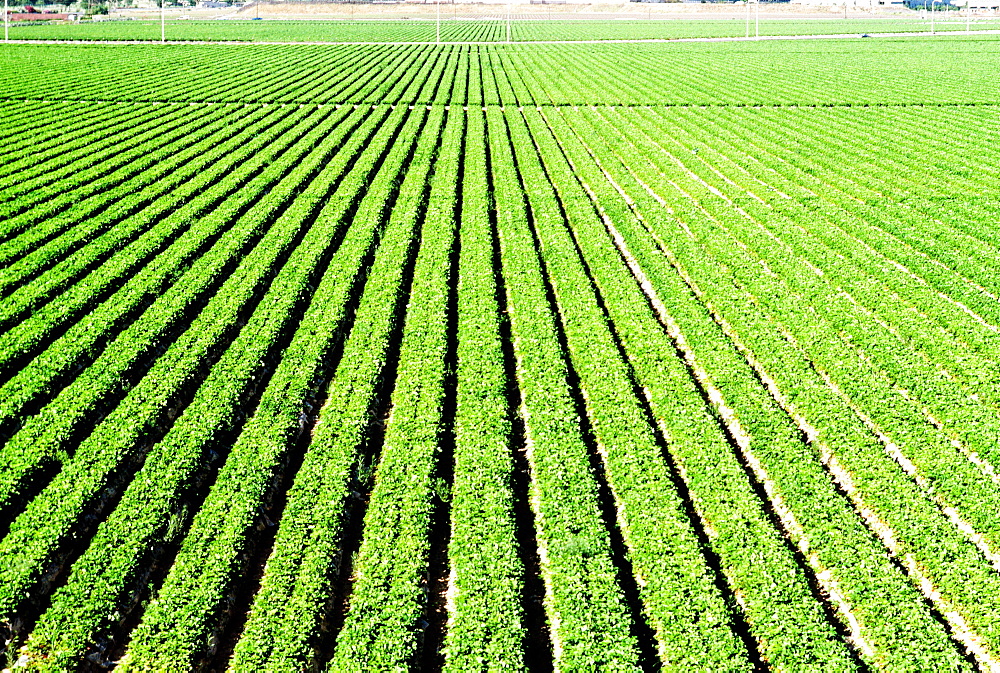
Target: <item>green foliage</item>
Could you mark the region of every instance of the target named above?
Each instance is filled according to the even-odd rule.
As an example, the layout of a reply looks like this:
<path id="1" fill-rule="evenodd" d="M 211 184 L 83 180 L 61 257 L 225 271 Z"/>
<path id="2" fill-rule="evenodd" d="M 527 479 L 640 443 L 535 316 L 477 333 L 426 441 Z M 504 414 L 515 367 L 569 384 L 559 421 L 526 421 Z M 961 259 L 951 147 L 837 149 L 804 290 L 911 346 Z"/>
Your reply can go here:
<path id="1" fill-rule="evenodd" d="M 949 50 L 929 52 L 922 41 L 838 41 L 835 55 L 806 42 L 698 45 L 516 45 L 2 46 L 0 121 L 0 439 L 0 622 L 14 670 L 63 671 L 116 664 L 123 670 L 528 670 L 545 657 L 555 670 L 991 670 L 1000 659 L 1000 527 L 994 512 L 1000 497 L 1000 317 L 997 81 L 991 39 L 948 42 Z M 421 38 L 427 25 L 383 25 L 381 35 Z M 580 34 L 582 27 L 521 25 L 539 35 Z M 486 22 L 455 33 L 489 39 L 498 26 Z M 945 79 L 934 72 L 958 60 L 966 66 Z"/>

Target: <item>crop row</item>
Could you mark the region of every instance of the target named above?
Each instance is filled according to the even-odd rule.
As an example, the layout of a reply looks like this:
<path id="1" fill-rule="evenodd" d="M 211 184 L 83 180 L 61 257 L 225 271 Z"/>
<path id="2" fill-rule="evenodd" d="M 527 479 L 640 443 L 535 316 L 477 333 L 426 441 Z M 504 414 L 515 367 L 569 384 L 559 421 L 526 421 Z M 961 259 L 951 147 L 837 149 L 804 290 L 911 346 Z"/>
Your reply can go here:
<path id="1" fill-rule="evenodd" d="M 998 496 L 996 291 L 989 263 L 1000 242 L 986 223 L 995 214 L 989 109 L 940 109 L 962 157 L 902 122 L 920 117 L 908 108 L 759 110 L 549 105 L 543 71 L 525 67 L 526 50 L 448 48 L 396 51 L 401 75 L 384 78 L 391 100 L 470 100 L 488 88 L 496 105 L 140 105 L 133 112 L 171 120 L 165 131 L 93 135 L 99 157 L 46 155 L 34 185 L 82 197 L 47 216 L 41 199 L 23 208 L 38 221 L 10 231 L 0 314 L 0 622 L 14 669 L 61 671 L 92 664 L 132 670 L 471 669 L 639 670 L 656 666 L 721 670 L 967 670 L 998 665 L 1000 532 L 989 509 Z M 106 207 L 73 178 L 75 165 L 96 180 L 128 175 Z M 912 177 L 930 163 L 943 168 L 939 182 Z M 13 109 L 45 109 L 54 104 L 6 102 Z M 81 104 L 100 119 L 108 104 Z M 889 137 L 913 153 L 887 152 Z"/>
<path id="2" fill-rule="evenodd" d="M 353 220 L 359 234 L 344 240 L 344 273 L 330 275 L 323 297 L 338 302 L 331 305 L 313 304 L 264 393 L 256 413 L 251 417 L 220 472 L 216 488 L 210 492 L 191 529 L 169 575 L 134 636 L 126 666 L 142 669 L 159 660 L 194 661 L 205 654 L 203 649 L 216 621 L 224 619 L 226 596 L 240 572 L 248 540 L 283 454 L 291 450 L 302 427 L 302 417 L 316 391 L 312 385 L 318 369 L 325 365 L 322 355 L 330 349 L 338 334 L 336 319 L 317 330 L 316 320 L 327 320 L 327 311 L 343 314 L 355 274 L 364 267 L 359 263 L 379 230 L 387 189 L 392 189 L 407 156 L 407 140 L 414 141 L 422 122 L 421 115 L 411 115 L 399 135 L 402 142 L 393 143 L 384 164 L 379 169 L 380 154 L 369 154 L 355 184 L 360 188 L 372 177 L 372 170 L 378 168 L 377 180 L 360 204 Z M 382 238 L 376 260 L 387 257 L 401 267 L 398 257 L 394 258 L 388 228 Z M 298 642 L 309 642 L 310 631 L 305 621 L 293 620 L 301 626 L 294 635 Z M 290 526 L 294 520 L 295 494 L 289 493 L 286 514 L 282 519 Z M 321 548 L 297 546 L 294 551 L 321 553 Z M 252 615 L 247 625 L 247 634 L 253 633 L 257 625 Z M 391 127 L 385 128 L 383 143 L 393 138 Z M 363 320 L 364 299 L 354 321 Z M 266 638 L 265 643 L 281 647 L 284 643 Z M 373 276 L 376 287 L 382 281 L 381 274 Z M 275 549 L 281 548 L 281 535 L 275 542 Z M 305 462 L 298 474 L 305 478 Z M 267 452 L 260 451 L 261 445 L 271 447 Z M 352 336 L 362 330 L 351 329 Z"/>
<path id="3" fill-rule="evenodd" d="M 440 111 L 431 119 L 415 112 L 408 122 L 407 142 L 394 146 L 388 161 L 390 168 L 358 211 L 365 222 L 385 227 L 372 267 L 373 282 L 366 285 L 360 297 L 351 334 L 343 345 L 339 364 L 332 376 L 329 401 L 319 412 L 312 440 L 288 496 L 288 504 L 242 639 L 237 646 L 236 661 L 247 666 L 289 667 L 313 661 L 331 600 L 338 566 L 348 561 L 339 556 L 344 537 L 345 516 L 351 504 L 350 490 L 367 487 L 365 438 L 377 401 L 391 347 L 392 334 L 398 334 L 399 303 L 407 282 L 407 269 L 414 253 L 412 232 L 418 225 L 429 160 L 437 142 L 436 125 L 443 123 Z M 401 185 L 393 173 L 402 166 L 416 165 L 423 160 L 425 168 L 411 171 Z M 422 124 L 429 131 L 417 140 L 416 133 Z"/>
<path id="4" fill-rule="evenodd" d="M 414 155 L 414 167 L 434 167 L 433 179 L 425 183 L 421 169 L 411 170 L 407 177 L 413 186 L 403 183 L 398 204 L 421 225 L 408 233 L 420 241 L 408 292 L 408 305 L 399 345 L 385 378 L 388 384 L 395 368 L 390 406 L 363 523 L 363 538 L 355 556 L 347 610 L 330 666 L 337 670 L 362 670 L 369 665 L 383 670 L 401 667 L 412 659 L 421 641 L 418 623 L 428 602 L 431 518 L 442 494 L 435 493 L 438 460 L 449 459 L 443 448 L 444 390 L 448 344 L 449 280 L 453 272 L 450 259 L 455 237 L 454 208 L 463 120 L 460 114 L 449 114 L 437 147 L 428 143 Z M 443 122 L 433 119 L 432 131 Z M 436 132 L 427 136 L 438 141 Z"/>
<path id="5" fill-rule="evenodd" d="M 193 384 L 199 384 L 205 369 L 220 356 L 242 318 L 260 300 L 273 279 L 272 267 L 288 256 L 302 235 L 303 219 L 293 208 L 274 221 L 290 205 L 303 180 L 311 180 L 339 146 L 336 132 L 321 141 L 322 136 L 337 127 L 346 134 L 350 127 L 340 123 L 348 110 L 341 114 L 320 116 L 311 132 L 315 139 L 312 145 L 307 134 L 302 146 L 305 155 L 283 181 L 240 219 L 244 236 L 260 228 L 267 230 L 257 246 L 247 254 L 184 332 L 175 339 L 105 418 L 74 449 L 64 446 L 72 434 L 68 427 L 92 420 L 102 403 L 128 380 L 120 374 L 133 358 L 147 357 L 156 337 L 131 340 L 123 353 L 111 348 L 5 444 L 3 454 L 15 460 L 5 472 L 4 505 L 35 485 L 40 471 L 53 461 L 61 468 L 16 518 L 0 547 L 4 580 L 3 614 L 15 615 L 33 586 L 44 579 L 41 572 L 72 532 L 85 530 L 97 511 L 122 488 L 117 474 L 141 464 L 165 419 L 186 405 Z M 167 300 L 144 314 L 143 318 L 162 325 L 174 306 Z M 180 300 L 190 302 L 197 294 L 187 293 Z"/>
<path id="6" fill-rule="evenodd" d="M 970 373 L 990 370 L 992 358 L 989 350 L 966 354 L 960 361 L 940 347 L 951 341 L 957 349 L 970 350 L 942 328 L 963 328 L 964 334 L 982 333 L 981 344 L 992 336 L 985 318 L 953 309 L 947 319 L 936 325 L 924 313 L 939 313 L 950 304 L 912 281 L 922 279 L 917 273 L 936 285 L 955 277 L 943 266 L 926 273 L 927 265 L 914 264 L 915 257 L 902 240 L 893 241 L 873 226 L 867 229 L 883 235 L 866 248 L 868 261 L 890 255 L 895 264 L 882 270 L 847 265 L 831 251 L 847 251 L 863 241 L 849 237 L 859 229 L 840 231 L 828 226 L 810 228 L 831 248 L 827 249 L 805 236 L 796 236 L 795 228 L 770 225 L 774 235 L 791 253 L 824 270 L 823 279 L 837 283 L 842 296 L 829 294 L 812 299 L 841 310 L 827 314 L 871 364 L 859 364 L 880 377 L 891 377 L 893 385 L 908 391 L 904 398 L 915 398 L 964 436 L 967 448 L 989 460 L 995 454 L 989 442 L 965 429 L 973 425 L 991 432 L 991 414 L 967 395 L 982 384 Z M 950 490 L 954 497 L 976 487 L 971 465 L 952 451 L 943 437 L 936 437 L 919 406 L 908 412 L 897 403 L 895 420 L 884 419 L 884 425 L 900 435 L 897 440 L 903 447 L 928 448 L 909 457 L 919 466 L 923 460 L 932 476 L 934 472 L 927 459 L 940 464 L 938 480 L 931 476 L 939 489 Z M 883 395 L 885 405 L 898 396 L 892 387 L 864 391 L 866 395 Z M 814 291 L 829 292 L 815 273 L 803 278 Z M 989 500 L 989 494 L 972 490 L 966 510 L 975 509 L 975 500 Z M 807 214 L 788 208 L 786 199 L 784 209 L 801 221 L 809 219 Z M 948 479 L 963 479 L 965 486 L 956 489 L 945 486 Z M 864 403 L 874 409 L 872 417 L 878 421 L 883 404 Z M 884 302 L 884 292 L 896 294 L 897 301 Z M 899 414 L 908 414 L 912 418 L 902 427 Z M 857 330 L 857 321 L 870 322 L 868 329 Z M 790 280 L 797 277 L 790 269 L 782 275 Z M 886 348 L 885 344 L 901 341 L 900 347 Z M 959 376 L 973 390 L 963 390 Z M 941 368 L 950 376 L 939 381 Z M 757 210 L 757 206 L 747 206 L 748 213 Z M 909 263 L 909 268 L 902 266 L 898 260 Z M 989 525 L 982 517 L 981 525 Z M 850 315 L 851 324 L 844 322 Z M 738 177 L 734 169 L 729 174 Z"/>
<path id="7" fill-rule="evenodd" d="M 32 316 L 3 334 L 5 372 L 11 377 L 5 382 L 0 426 L 10 433 L 36 409 L 54 397 L 68 381 L 66 377 L 87 366 L 128 329 L 142 330 L 141 323 L 150 319 L 139 314 L 181 278 L 197 278 L 200 272 L 211 278 L 232 263 L 232 255 L 241 249 L 230 244 L 236 234 L 225 235 L 227 218 L 206 216 L 213 208 L 223 207 L 237 213 L 247 211 L 274 181 L 291 170 L 291 163 L 282 160 L 286 153 L 293 162 L 299 155 L 291 150 L 307 131 L 309 114 L 303 111 L 279 121 L 274 113 L 260 118 L 273 123 L 267 131 L 252 139 L 252 133 L 238 134 L 221 148 L 229 151 L 202 173 L 210 187 L 123 250 L 109 258 L 97 273 L 91 273 L 43 306 L 37 306 Z M 201 257 L 218 240 L 225 252 L 217 257 Z M 169 247 L 162 251 L 163 234 L 180 233 Z M 194 287 L 183 281 L 175 292 L 192 292 Z M 161 334 L 169 334 L 176 317 L 164 323 Z M 186 303 L 179 303 L 172 314 L 176 316 L 184 315 Z M 152 255 L 152 259 L 136 273 L 137 265 Z M 14 365 L 18 358 L 27 362 L 17 370 Z M 270 143 L 269 152 L 260 151 Z"/>
<path id="8" fill-rule="evenodd" d="M 561 115 L 530 116 L 539 128 L 538 137 L 544 139 L 558 129 L 564 162 L 558 162 L 556 149 L 550 152 L 552 162 L 561 167 L 563 188 L 576 204 L 571 220 L 576 242 L 585 258 L 624 348 L 638 385 L 645 391 L 650 410 L 667 443 L 669 455 L 682 477 L 701 527 L 710 532 L 711 543 L 719 557 L 720 569 L 735 595 L 741 596 L 739 607 L 762 658 L 780 668 L 811 660 L 826 670 L 853 669 L 848 652 L 826 620 L 821 604 L 811 596 L 809 571 L 785 548 L 780 535 L 769 523 L 767 509 L 762 506 L 719 425 L 703 405 L 698 385 L 710 387 L 701 372 L 694 372 L 673 354 L 684 345 L 674 320 L 661 304 L 653 315 L 639 284 L 621 284 L 622 261 L 642 275 L 641 267 L 624 242 L 626 236 L 634 242 L 635 217 L 606 180 L 589 155 L 590 148 L 574 134 Z M 796 627 L 773 632 L 774 624 L 792 624 Z M 657 318 L 670 326 L 665 332 Z"/>
<path id="9" fill-rule="evenodd" d="M 878 396 L 877 378 L 865 378 L 866 363 L 861 360 L 849 365 L 848 352 L 838 345 L 836 328 L 821 326 L 824 320 L 835 316 L 836 297 L 800 296 L 778 285 L 794 281 L 815 284 L 825 278 L 805 267 L 797 273 L 787 264 L 788 251 L 768 253 L 772 239 L 758 231 L 748 238 L 727 241 L 718 237 L 744 229 L 759 206 L 752 201 L 724 201 L 728 184 L 713 185 L 691 167 L 687 175 L 677 170 L 692 162 L 656 145 L 661 135 L 637 116 L 615 118 L 616 129 L 638 127 L 641 151 L 654 162 L 658 174 L 641 174 L 650 193 L 660 198 L 671 196 L 669 207 L 674 215 L 684 218 L 686 233 L 704 249 L 685 251 L 693 261 L 679 258 L 685 239 L 668 244 L 697 286 L 708 284 L 702 275 L 706 260 L 718 257 L 739 284 L 736 292 L 749 292 L 741 302 L 754 307 L 754 314 L 733 313 L 717 308 L 760 363 L 760 375 L 773 379 L 784 400 L 786 409 L 798 417 L 805 431 L 815 433 L 830 474 L 846 489 L 859 509 L 871 512 L 867 524 L 898 557 L 919 589 L 930 577 L 939 609 L 950 613 L 957 604 L 965 622 L 952 622 L 956 638 L 971 647 L 965 624 L 987 642 L 992 631 L 990 609 L 982 609 L 970 595 L 993 595 L 989 569 L 970 542 L 948 523 L 944 515 L 920 495 L 903 471 L 883 450 L 893 450 L 896 445 L 878 446 L 885 437 L 873 423 L 863 423 L 872 416 L 885 419 L 887 433 L 897 436 L 904 452 L 902 467 L 917 470 L 916 486 L 934 463 L 942 464 L 950 453 L 947 446 L 923 453 L 933 462 L 925 466 L 912 454 L 915 467 L 905 457 L 908 448 L 923 449 L 923 445 L 905 437 L 900 401 Z M 753 329 L 743 323 L 769 313 L 784 325 L 784 331 L 775 332 L 767 346 L 750 344 L 768 334 L 763 325 Z M 966 469 L 965 487 L 979 490 L 979 504 L 992 497 L 982 492 L 990 483 Z M 798 231 L 791 223 L 779 227 L 772 214 L 766 219 L 785 238 Z M 936 549 L 947 548 L 945 564 L 925 542 L 931 529 Z M 787 378 L 796 360 L 816 371 Z M 657 193 L 649 186 L 659 184 L 681 192 L 680 202 L 668 192 Z M 977 578 L 964 584 L 951 574 L 957 563 L 966 577 Z M 959 514 L 973 516 L 976 507 L 974 495 Z M 825 307 L 822 315 L 799 310 L 803 304 Z M 949 466 L 962 475 L 962 460 L 956 453 Z M 853 394 L 857 404 L 846 403 L 837 393 Z M 810 360 L 804 360 L 788 347 L 804 349 Z M 814 320 L 821 324 L 806 331 L 799 325 Z M 718 307 L 732 288 L 711 302 Z M 800 217 L 797 222 L 815 229 L 815 225 Z M 851 332 L 860 334 L 856 317 Z M 762 255 L 759 263 L 747 262 L 756 255 Z M 784 296 L 790 303 L 777 309 Z M 785 354 L 768 365 L 775 353 Z M 946 482 L 942 481 L 931 493 L 937 493 Z M 630 167 L 634 172 L 640 165 L 632 160 Z M 911 422 L 910 432 L 921 430 Z M 699 156 L 695 164 L 709 161 Z M 841 386 L 830 387 L 831 378 Z M 728 175 L 739 176 L 731 167 Z M 653 213 L 663 208 L 650 206 Z"/>
<path id="10" fill-rule="evenodd" d="M 43 615 L 26 647 L 28 656 L 61 665 L 83 652 L 87 643 L 99 638 L 106 618 L 141 574 L 144 563 L 152 563 L 159 546 L 173 542 L 164 536 L 178 533 L 187 523 L 182 506 L 193 485 L 204 479 L 208 466 L 218 459 L 220 444 L 238 428 L 246 412 L 240 408 L 264 382 L 290 325 L 302 311 L 302 305 L 309 300 L 308 286 L 322 275 L 324 260 L 329 259 L 344 223 L 334 218 L 327 229 L 314 223 L 274 280 L 261 302 L 262 310 L 255 311 L 162 441 L 150 450 L 143 465 L 110 517 L 100 526 L 88 549 L 74 565 L 65 586 L 53 596 L 52 606 Z M 316 218 L 328 191 L 343 183 L 339 175 L 353 163 L 356 151 L 371 137 L 374 127 L 384 119 L 384 112 L 366 115 L 349 143 L 317 178 L 313 199 L 298 199 L 283 217 L 290 220 Z M 171 529 L 164 529 L 165 522 L 171 522 Z"/>
<path id="11" fill-rule="evenodd" d="M 22 175 L 3 193 L 6 203 L 3 233 L 4 242 L 0 258 L 8 263 L 21 257 L 77 221 L 70 217 L 59 219 L 52 217 L 63 212 L 78 201 L 91 197 L 98 205 L 91 208 L 106 207 L 110 186 L 135 179 L 153 181 L 161 174 L 145 175 L 160 160 L 170 156 L 178 141 L 183 142 L 184 138 L 199 126 L 187 106 L 169 105 L 162 116 L 137 127 L 138 133 L 131 137 L 116 138 L 106 152 L 97 147 L 93 153 L 84 152 L 82 157 L 54 171 L 46 172 L 44 164 L 25 179 Z M 209 125 L 219 113 L 210 112 L 206 120 Z M 18 236 L 28 230 L 29 236 Z M 140 188 L 149 182 L 139 182 Z M 19 241 L 9 240 L 17 235 Z"/>
<path id="12" fill-rule="evenodd" d="M 137 73 L 138 77 L 122 76 L 121 70 L 129 61 L 118 58 L 104 59 L 102 53 L 85 50 L 77 54 L 78 63 L 88 64 L 90 76 L 85 86 L 66 73 L 51 74 L 44 86 L 24 94 L 30 96 L 108 99 L 108 83 L 101 81 L 101 72 L 116 73 L 113 100 L 126 101 L 140 100 L 197 102 L 208 101 L 244 102 L 395 102 L 419 69 L 411 67 L 420 54 L 441 52 L 427 47 L 405 48 L 375 47 L 358 51 L 339 48 L 329 51 L 309 50 L 289 53 L 278 51 L 253 60 L 242 72 L 203 72 L 194 78 L 183 75 L 186 71 L 211 69 L 217 58 L 213 56 L 206 61 L 195 54 L 177 54 L 163 62 L 172 62 L 173 70 L 159 78 L 156 90 L 149 90 L 145 73 Z M 417 97 L 415 92 L 402 99 L 408 101 Z M 275 74 L 262 76 L 261 71 Z"/>
<path id="13" fill-rule="evenodd" d="M 276 22 L 261 22 L 242 20 L 212 21 L 168 20 L 165 33 L 169 41 L 334 42 L 404 43 L 415 42 L 434 42 L 437 38 L 436 17 L 422 19 L 400 20 L 387 19 L 339 21 L 287 20 Z M 135 20 L 82 24 L 71 26 L 13 26 L 12 39 L 45 40 L 134 40 L 159 41 L 161 36 L 160 21 Z M 493 42 L 506 40 L 505 25 L 495 18 L 469 17 L 451 5 L 441 8 L 441 40 L 448 42 Z"/>
<path id="14" fill-rule="evenodd" d="M 19 457 L 12 437 L 2 450 L 4 458 L 4 480 L 11 485 L 11 491 L 5 491 L 5 498 L 11 497 L 20 478 L 29 480 L 28 473 L 41 469 L 60 449 L 43 449 L 42 435 L 51 436 L 58 447 L 69 440 L 73 423 L 84 420 L 64 409 L 52 415 L 58 420 L 56 428 L 51 427 L 46 412 L 34 417 L 26 407 L 43 395 L 47 400 L 62 394 L 66 404 L 82 410 L 80 416 L 122 382 L 116 383 L 182 321 L 186 312 L 215 289 L 217 281 L 229 273 L 246 248 L 262 235 L 261 228 L 232 227 L 219 236 L 228 219 L 218 210 L 209 216 L 207 207 L 219 194 L 206 194 L 206 201 L 194 201 L 189 208 L 174 217 L 196 223 L 158 263 L 148 266 L 83 321 L 73 325 L 39 358 L 40 369 L 31 372 L 31 363 L 6 384 L 4 426 L 19 425 L 34 453 Z M 251 179 L 240 194 L 241 202 L 227 202 L 237 214 L 248 209 L 279 179 L 285 176 L 309 148 L 302 140 L 309 128 L 310 114 L 303 111 L 275 129 L 279 133 L 294 125 L 296 130 L 245 165 L 243 175 Z M 61 308 L 67 308 L 61 297 L 54 301 L 55 315 L 38 325 L 28 322 L 23 333 L 18 326 L 6 333 L 23 342 L 7 342 L 31 350 L 35 328 L 60 327 Z M 81 391 L 90 391 L 78 398 L 74 389 L 60 394 L 59 369 L 86 366 L 85 381 L 78 384 Z M 205 242 L 218 241 L 195 265 L 188 268 L 196 253 L 205 251 Z M 105 386 L 98 385 L 100 371 L 107 369 L 108 377 Z M 106 271 L 113 275 L 120 272 L 116 264 L 109 264 Z M 149 310 L 158 303 L 165 311 Z M 145 308 L 141 315 L 134 313 L 137 307 Z"/>
<path id="15" fill-rule="evenodd" d="M 525 427 L 525 451 L 531 474 L 530 501 L 532 506 L 554 659 L 559 669 L 592 666 L 629 671 L 638 663 L 638 647 L 630 631 L 627 605 L 616 581 L 610 536 L 602 521 L 598 490 L 569 382 L 567 369 L 528 222 L 524 197 L 503 115 L 499 110 L 490 109 L 487 118 L 501 264 L 520 395 L 520 415 Z"/>
<path id="16" fill-rule="evenodd" d="M 471 670 L 487 660 L 503 671 L 524 669 L 523 567 L 514 517 L 515 497 L 512 480 L 514 464 L 509 445 L 512 430 L 510 414 L 516 413 L 509 401 L 498 300 L 498 289 L 493 262 L 495 233 L 490 217 L 492 203 L 487 170 L 487 143 L 484 114 L 474 108 L 469 111 L 463 149 L 458 256 L 456 386 L 454 429 L 454 474 L 450 492 L 451 532 L 447 554 L 450 567 L 445 667 L 449 671 Z"/>
<path id="17" fill-rule="evenodd" d="M 433 42 L 437 39 L 435 16 L 431 14 L 418 19 L 401 20 L 397 18 L 326 21 L 299 21 L 289 20 L 261 22 L 242 20 L 213 21 L 169 20 L 166 26 L 166 39 L 173 41 L 316 42 L 384 42 L 388 43 Z M 568 17 L 557 9 L 556 13 L 512 14 L 511 39 L 515 41 L 656 40 L 715 37 L 743 37 L 747 32 L 743 21 L 700 19 L 695 20 L 646 18 L 643 11 L 601 19 Z M 749 33 L 764 35 L 803 35 L 928 32 L 931 28 L 929 16 L 881 18 L 819 19 L 798 20 L 765 15 Z M 159 21 L 136 20 L 53 25 L 12 24 L 11 38 L 29 40 L 135 40 L 158 41 L 162 35 Z M 441 9 L 440 40 L 448 42 L 501 42 L 506 40 L 506 22 L 500 16 L 504 11 L 471 14 L 451 3 Z M 934 26 L 938 32 L 965 31 L 965 22 L 943 13 Z M 1000 25 L 994 17 L 976 16 L 971 25 L 974 30 L 995 29 Z"/>
<path id="18" fill-rule="evenodd" d="M 184 139 L 190 145 L 168 145 L 160 151 L 149 152 L 149 159 L 160 164 L 155 171 L 145 162 L 131 170 L 140 171 L 141 179 L 117 182 L 115 172 L 99 183 L 117 185 L 118 189 L 109 189 L 89 199 L 82 194 L 71 193 L 61 200 L 68 207 L 61 212 L 25 213 L 26 219 L 37 221 L 25 227 L 31 230 L 9 241 L 5 251 L 19 258 L 8 263 L 0 283 L 0 293 L 7 296 L 0 324 L 8 326 L 20 320 L 47 300 L 105 261 L 117 251 L 148 232 L 152 222 L 180 206 L 204 181 L 198 173 L 225 155 L 217 150 L 231 150 L 234 146 L 221 142 L 226 134 L 241 130 L 242 124 L 255 122 L 255 114 L 242 117 L 223 115 L 215 119 L 210 117 Z M 224 145 L 206 156 L 205 147 L 215 142 Z M 84 197 L 81 202 L 73 203 L 73 197 Z"/>
<path id="19" fill-rule="evenodd" d="M 927 53 L 920 40 L 871 43 L 856 40 L 837 42 L 837 50 L 826 50 L 809 41 L 698 44 L 478 45 L 296 45 L 129 46 L 128 55 L 114 47 L 12 45 L 3 48 L 10 65 L 0 82 L 5 99 L 147 102 L 224 102 L 476 104 L 799 106 L 932 105 L 995 105 L 1000 98 L 988 41 L 949 41 L 949 49 Z M 448 97 L 449 86 L 407 90 L 403 85 L 423 65 L 448 54 L 461 54 L 440 71 L 444 80 L 469 79 L 470 87 L 460 98 Z M 509 92 L 499 92 L 493 76 L 524 82 Z M 966 66 L 941 78 L 955 58 L 961 58 Z"/>
<path id="20" fill-rule="evenodd" d="M 991 482 L 980 483 L 980 471 L 996 461 L 996 452 L 987 437 L 995 433 L 991 397 L 988 391 L 996 352 L 987 346 L 995 334 L 988 329 L 989 319 L 963 312 L 916 281 L 915 272 L 924 272 L 927 266 L 912 264 L 915 257 L 902 240 L 893 240 L 884 233 L 866 248 L 868 265 L 850 266 L 832 251 L 848 252 L 864 243 L 833 228 L 814 228 L 829 249 L 806 237 L 792 235 L 792 228 L 774 228 L 776 235 L 789 243 L 789 251 L 824 269 L 824 278 L 836 283 L 842 294 L 832 296 L 815 275 L 804 277 L 808 291 L 826 293 L 817 295 L 831 309 L 827 317 L 847 335 L 850 343 L 867 360 L 857 365 L 868 373 L 870 387 L 862 391 L 851 388 L 856 375 L 838 378 L 842 390 L 867 409 L 870 419 L 901 447 L 905 455 L 937 491 L 937 496 L 955 505 L 986 538 L 993 538 L 991 519 L 978 511 L 991 497 Z M 939 267 L 924 278 L 935 284 L 956 279 L 946 268 Z M 953 450 L 960 437 L 966 454 L 979 455 L 986 464 L 975 466 Z M 887 255 L 897 264 L 873 268 L 869 261 Z M 971 349 L 954 331 L 978 339 L 981 349 Z M 936 418 L 947 434 L 938 432 L 927 416 Z M 866 329 L 856 329 L 859 321 L 870 324 Z M 895 301 L 885 302 L 886 292 L 895 296 Z M 979 392 L 987 406 L 976 402 Z M 882 401 L 875 404 L 869 399 L 876 396 Z M 884 412 L 892 406 L 892 418 Z M 911 263 L 905 268 L 897 260 Z"/>

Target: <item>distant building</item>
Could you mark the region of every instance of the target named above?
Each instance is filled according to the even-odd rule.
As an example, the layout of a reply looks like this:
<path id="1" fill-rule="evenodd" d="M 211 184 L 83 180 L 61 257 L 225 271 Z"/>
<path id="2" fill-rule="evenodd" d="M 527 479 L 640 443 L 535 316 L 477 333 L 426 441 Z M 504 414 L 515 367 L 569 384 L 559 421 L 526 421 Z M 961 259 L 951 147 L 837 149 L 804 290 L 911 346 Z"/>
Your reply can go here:
<path id="1" fill-rule="evenodd" d="M 872 10 L 877 7 L 886 7 L 891 6 L 906 7 L 906 0 L 790 0 L 794 4 L 813 6 L 836 7 L 841 8 L 846 5 L 849 9 L 859 10 Z"/>
<path id="2" fill-rule="evenodd" d="M 14 22 L 23 21 L 61 21 L 70 20 L 71 14 L 42 12 L 33 12 L 13 13 L 9 14 L 10 20 Z"/>

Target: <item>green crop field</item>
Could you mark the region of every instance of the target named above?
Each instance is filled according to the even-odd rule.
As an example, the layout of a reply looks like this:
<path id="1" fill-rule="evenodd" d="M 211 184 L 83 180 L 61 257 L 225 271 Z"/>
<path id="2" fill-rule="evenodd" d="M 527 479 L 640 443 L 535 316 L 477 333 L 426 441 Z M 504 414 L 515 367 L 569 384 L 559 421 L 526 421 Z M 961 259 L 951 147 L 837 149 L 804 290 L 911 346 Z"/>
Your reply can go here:
<path id="1" fill-rule="evenodd" d="M 434 42 L 437 38 L 437 26 L 432 14 L 419 19 L 343 20 L 167 20 L 163 33 L 168 40 L 197 41 L 354 42 Z M 746 36 L 747 26 L 743 19 L 699 19 L 639 20 L 633 19 L 549 20 L 520 17 L 511 22 L 511 41 L 657 40 Z M 770 36 L 930 32 L 932 27 L 929 17 L 915 14 L 909 17 L 826 19 L 765 18 L 759 24 L 759 35 Z M 73 24 L 13 23 L 9 37 L 18 40 L 158 40 L 162 37 L 160 20 L 111 21 Z M 452 17 L 452 5 L 443 5 L 440 38 L 445 42 L 505 42 L 507 37 L 502 5 L 493 19 L 473 16 Z M 1000 16 L 977 16 L 967 24 L 964 16 L 957 12 L 938 12 L 933 28 L 940 32 L 959 32 L 967 30 L 1000 30 Z M 750 34 L 755 36 L 758 26 L 751 21 Z"/>
<path id="2" fill-rule="evenodd" d="M 0 638 L 0 666 L 16 671 L 937 671 L 1000 671 L 1000 41 L 983 36 L 798 42 L 568 45 L 0 45 Z"/>

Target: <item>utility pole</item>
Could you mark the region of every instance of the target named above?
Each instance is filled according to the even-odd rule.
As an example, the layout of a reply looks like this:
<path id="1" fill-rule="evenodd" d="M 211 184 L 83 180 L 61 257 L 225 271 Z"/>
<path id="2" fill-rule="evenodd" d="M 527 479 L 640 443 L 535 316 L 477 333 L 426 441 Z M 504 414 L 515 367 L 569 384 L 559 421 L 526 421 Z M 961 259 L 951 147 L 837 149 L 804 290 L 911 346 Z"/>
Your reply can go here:
<path id="1" fill-rule="evenodd" d="M 161 10 L 161 43 L 165 43 L 165 0 L 160 0 Z"/>
<path id="2" fill-rule="evenodd" d="M 8 0 L 4 0 L 4 38 L 5 42 L 9 41 L 9 21 Z"/>
<path id="3" fill-rule="evenodd" d="M 931 32 L 933 36 L 935 33 L 935 27 L 934 18 L 935 12 L 934 7 L 936 3 L 940 2 L 944 3 L 944 0 L 932 0 L 931 7 Z"/>
<path id="4" fill-rule="evenodd" d="M 758 40 L 760 36 L 759 31 L 759 10 L 760 0 L 755 0 L 755 36 Z"/>
<path id="5" fill-rule="evenodd" d="M 745 37 L 748 39 L 750 35 L 750 0 L 745 0 L 746 8 L 746 30 Z"/>
<path id="6" fill-rule="evenodd" d="M 440 45 L 440 0 L 436 0 L 436 10 L 437 14 L 436 29 L 436 43 Z"/>
<path id="7" fill-rule="evenodd" d="M 509 1 L 507 7 L 506 35 L 506 39 L 507 43 L 511 43 L 511 6 Z"/>

